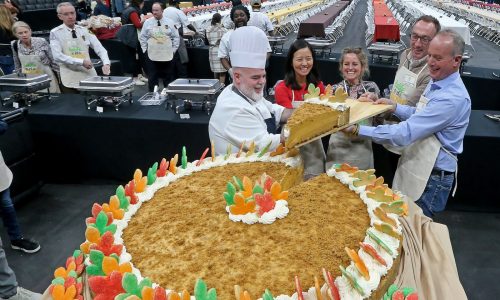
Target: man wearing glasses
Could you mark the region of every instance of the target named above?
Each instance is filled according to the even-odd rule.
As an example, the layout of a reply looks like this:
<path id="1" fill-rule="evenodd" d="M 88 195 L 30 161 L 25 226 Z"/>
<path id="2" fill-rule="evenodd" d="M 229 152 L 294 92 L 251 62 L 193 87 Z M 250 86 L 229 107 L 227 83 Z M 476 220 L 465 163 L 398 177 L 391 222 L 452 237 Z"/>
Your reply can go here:
<path id="1" fill-rule="evenodd" d="M 89 77 L 97 75 L 89 55 L 89 47 L 92 47 L 95 52 L 100 58 L 103 64 L 102 71 L 104 75 L 110 75 L 110 61 L 106 50 L 95 36 L 89 32 L 86 28 L 76 25 L 76 14 L 74 6 L 68 2 L 63 2 L 57 5 L 57 10 L 58 18 L 64 23 L 50 31 L 50 44 L 55 61 L 60 65 L 60 70 L 61 80 L 66 92 L 75 92 L 73 89 L 79 86 L 79 82 Z"/>

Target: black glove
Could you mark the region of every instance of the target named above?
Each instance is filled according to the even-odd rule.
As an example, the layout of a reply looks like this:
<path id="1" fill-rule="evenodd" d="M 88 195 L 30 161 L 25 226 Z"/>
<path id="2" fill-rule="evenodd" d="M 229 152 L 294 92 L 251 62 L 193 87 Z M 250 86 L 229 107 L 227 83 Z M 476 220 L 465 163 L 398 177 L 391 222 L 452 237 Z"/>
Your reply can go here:
<path id="1" fill-rule="evenodd" d="M 2 119 L 0 119 L 0 134 L 2 134 L 6 131 L 8 126 L 6 122 Z"/>

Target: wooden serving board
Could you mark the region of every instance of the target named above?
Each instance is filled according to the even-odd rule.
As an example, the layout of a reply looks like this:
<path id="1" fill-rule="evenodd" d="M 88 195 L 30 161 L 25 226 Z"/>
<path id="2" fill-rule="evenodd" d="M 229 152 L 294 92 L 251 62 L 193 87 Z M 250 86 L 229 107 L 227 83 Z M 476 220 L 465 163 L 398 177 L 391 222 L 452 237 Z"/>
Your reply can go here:
<path id="1" fill-rule="evenodd" d="M 371 102 L 362 102 L 352 99 L 347 99 L 345 104 L 349 105 L 350 109 L 349 123 L 344 125 L 340 127 L 336 127 L 331 130 L 313 138 L 307 141 L 300 143 L 294 147 L 300 147 L 313 141 L 336 132 L 367 119 L 385 112 L 391 109 L 391 105 L 374 104 Z"/>

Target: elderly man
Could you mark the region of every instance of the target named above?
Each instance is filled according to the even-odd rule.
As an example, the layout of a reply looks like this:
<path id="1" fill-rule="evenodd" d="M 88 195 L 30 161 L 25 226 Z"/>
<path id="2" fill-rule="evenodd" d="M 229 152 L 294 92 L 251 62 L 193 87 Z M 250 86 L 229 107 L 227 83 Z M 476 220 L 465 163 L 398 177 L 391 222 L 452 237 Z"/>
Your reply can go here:
<path id="1" fill-rule="evenodd" d="M 237 152 L 241 145 L 245 143 L 245 150 L 254 141 L 257 152 L 268 146 L 270 150 L 274 150 L 284 139 L 276 130 L 280 123 L 285 123 L 293 110 L 271 103 L 263 98 L 263 90 L 266 80 L 265 66 L 268 43 L 267 37 L 259 28 L 248 26 L 236 29 L 230 37 L 231 48 L 230 57 L 234 70 L 233 84 L 227 86 L 219 96 L 209 123 L 209 131 L 210 139 L 214 141 L 216 154 L 224 154 L 230 144 L 232 152 Z"/>
<path id="2" fill-rule="evenodd" d="M 144 22 L 139 39 L 143 53 L 147 53 L 146 60 L 148 75 L 148 88 L 151 93 L 159 83 L 161 77 L 165 88 L 172 80 L 173 65 L 172 60 L 179 47 L 179 34 L 173 22 L 165 17 L 163 13 L 163 9 L 160 2 L 155 2 L 152 6 L 152 13 L 154 17 L 149 19 Z"/>
<path id="3" fill-rule="evenodd" d="M 469 95 L 458 72 L 465 46 L 464 40 L 455 32 L 451 30 L 445 30 L 438 33 L 430 43 L 428 51 L 428 66 L 431 80 L 425 89 L 416 107 L 401 104 L 389 99 L 380 99 L 375 103 L 393 104 L 392 112 L 403 121 L 398 124 L 373 127 L 355 125 L 348 128 L 344 132 L 371 138 L 378 143 L 399 146 L 405 146 L 398 164 L 393 184 L 394 188 L 413 198 L 427 216 L 432 217 L 434 213 L 444 210 L 454 179 L 454 175 L 457 170 L 457 155 L 463 152 L 463 140 L 469 121 L 471 110 L 471 103 Z"/>
<path id="4" fill-rule="evenodd" d="M 274 34 L 274 27 L 268 16 L 260 11 L 261 9 L 261 0 L 251 0 L 250 4 L 252 8 L 251 17 L 248 23 L 248 26 L 255 26 L 259 28 L 264 31 L 264 33 L 268 34 L 269 36 L 273 36 Z"/>
<path id="5" fill-rule="evenodd" d="M 79 82 L 91 76 L 95 76 L 96 72 L 90 59 L 89 54 L 89 45 L 100 58 L 103 64 L 102 70 L 103 74 L 110 75 L 110 61 L 106 50 L 95 36 L 89 32 L 87 28 L 76 25 L 76 14 L 74 6 L 68 2 L 63 2 L 57 5 L 58 18 L 64 23 L 50 31 L 50 44 L 54 59 L 60 66 L 60 72 L 62 84 L 68 88 L 75 88 L 79 86 Z M 66 92 L 73 92 L 67 88 Z"/>

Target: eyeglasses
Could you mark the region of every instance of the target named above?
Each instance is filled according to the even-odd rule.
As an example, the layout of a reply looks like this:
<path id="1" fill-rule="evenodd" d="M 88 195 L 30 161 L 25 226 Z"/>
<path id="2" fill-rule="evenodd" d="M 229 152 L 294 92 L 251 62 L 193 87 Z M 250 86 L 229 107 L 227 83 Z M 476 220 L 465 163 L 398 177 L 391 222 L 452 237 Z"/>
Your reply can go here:
<path id="1" fill-rule="evenodd" d="M 431 37 L 425 36 L 421 36 L 415 33 L 412 33 L 411 35 L 411 39 L 414 43 L 415 42 L 419 39 L 424 44 L 428 44 L 432 39 Z"/>

